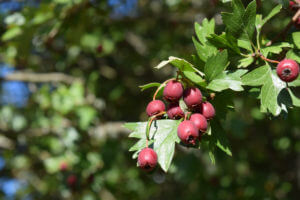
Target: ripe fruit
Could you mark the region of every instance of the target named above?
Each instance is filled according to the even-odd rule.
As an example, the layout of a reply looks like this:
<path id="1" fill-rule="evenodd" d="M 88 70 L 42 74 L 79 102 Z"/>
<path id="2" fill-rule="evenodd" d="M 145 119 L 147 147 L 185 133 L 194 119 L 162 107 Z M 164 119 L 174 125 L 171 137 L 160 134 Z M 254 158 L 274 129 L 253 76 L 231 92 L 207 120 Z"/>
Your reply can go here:
<path id="1" fill-rule="evenodd" d="M 202 95 L 201 91 L 197 88 L 193 87 L 194 88 L 186 88 L 188 89 L 184 90 L 183 97 L 184 101 L 189 108 L 194 108 L 201 104 L 202 100 Z"/>
<path id="2" fill-rule="evenodd" d="M 198 129 L 197 128 L 193 122 L 189 120 L 184 120 L 186 121 L 181 122 L 178 127 L 177 132 L 178 136 L 181 140 L 183 143 L 188 144 L 195 145 L 197 139 L 199 135 Z"/>
<path id="3" fill-rule="evenodd" d="M 177 81 L 173 80 L 171 81 L 169 81 L 165 87 L 163 93 L 164 98 L 168 101 L 171 102 L 178 101 L 181 97 L 183 93 L 183 87 L 181 83 Z"/>
<path id="4" fill-rule="evenodd" d="M 201 105 L 201 112 L 204 117 L 208 120 L 212 119 L 215 115 L 215 110 L 212 104 L 208 102 L 203 102 Z"/>
<path id="5" fill-rule="evenodd" d="M 71 175 L 67 178 L 67 182 L 69 186 L 74 186 L 75 185 L 77 181 L 77 177 L 75 175 Z"/>
<path id="6" fill-rule="evenodd" d="M 148 105 L 146 109 L 147 114 L 149 117 L 159 113 L 163 111 L 165 111 L 165 105 L 162 101 L 158 100 L 155 100 L 151 101 Z"/>
<path id="7" fill-rule="evenodd" d="M 60 170 L 63 171 L 67 170 L 68 166 L 68 164 L 67 163 L 63 161 L 60 165 Z"/>
<path id="8" fill-rule="evenodd" d="M 183 117 L 184 117 L 184 113 L 180 107 L 178 103 L 172 103 L 170 104 L 169 105 L 167 110 L 167 114 L 170 119 L 179 119 Z"/>
<path id="9" fill-rule="evenodd" d="M 197 113 L 193 114 L 192 114 L 190 118 L 190 121 L 192 121 L 198 129 L 199 131 L 204 132 L 207 130 L 207 121 L 205 117 L 201 114 Z"/>
<path id="10" fill-rule="evenodd" d="M 147 148 L 142 149 L 138 156 L 138 164 L 140 168 L 146 171 L 151 171 L 156 167 L 157 163 L 157 156 L 156 152 L 152 149 L 147 147 Z"/>
<path id="11" fill-rule="evenodd" d="M 297 10 L 296 6 L 295 8 L 296 3 L 293 1 L 289 1 L 289 9 L 293 11 Z"/>
<path id="12" fill-rule="evenodd" d="M 98 53 L 102 53 L 103 49 L 103 47 L 100 43 L 100 45 L 98 45 L 97 50 Z"/>
<path id="13" fill-rule="evenodd" d="M 288 59 L 284 59 L 277 65 L 277 69 L 276 70 L 278 75 L 280 79 L 286 82 L 291 82 L 297 78 L 299 73 L 299 65 L 294 60 Z"/>

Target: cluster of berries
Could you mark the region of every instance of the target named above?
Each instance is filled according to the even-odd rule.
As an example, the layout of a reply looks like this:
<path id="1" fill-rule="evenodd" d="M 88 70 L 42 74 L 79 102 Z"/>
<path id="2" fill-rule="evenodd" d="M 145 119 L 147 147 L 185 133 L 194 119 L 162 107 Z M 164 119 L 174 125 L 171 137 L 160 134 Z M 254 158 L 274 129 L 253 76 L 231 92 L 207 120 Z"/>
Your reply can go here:
<path id="1" fill-rule="evenodd" d="M 208 125 L 207 121 L 212 119 L 215 115 L 215 110 L 212 104 L 207 101 L 202 102 L 202 94 L 200 90 L 195 87 L 191 87 L 184 89 L 182 83 L 176 80 L 170 80 L 166 85 L 163 92 L 164 99 L 169 103 L 167 109 L 163 101 L 159 100 L 154 100 L 149 103 L 146 109 L 147 115 L 151 117 L 158 115 L 165 112 L 167 113 L 169 119 L 178 119 L 185 118 L 179 125 L 177 129 L 177 134 L 180 139 L 185 145 L 189 145 L 194 146 L 201 137 L 207 130 Z M 138 163 L 139 167 L 147 171 L 151 171 L 155 167 L 157 163 L 157 157 L 156 152 L 152 149 L 147 147 L 142 150 L 139 154 L 138 159 Z M 178 102 L 182 98 L 187 107 L 190 112 L 184 113 Z M 194 113 L 192 114 L 189 116 L 190 113 Z"/>
<path id="2" fill-rule="evenodd" d="M 299 72 L 299 66 L 297 62 L 291 59 L 283 59 L 277 66 L 277 67 L 276 71 L 278 76 L 282 81 L 287 82 L 291 82 L 298 78 Z"/>

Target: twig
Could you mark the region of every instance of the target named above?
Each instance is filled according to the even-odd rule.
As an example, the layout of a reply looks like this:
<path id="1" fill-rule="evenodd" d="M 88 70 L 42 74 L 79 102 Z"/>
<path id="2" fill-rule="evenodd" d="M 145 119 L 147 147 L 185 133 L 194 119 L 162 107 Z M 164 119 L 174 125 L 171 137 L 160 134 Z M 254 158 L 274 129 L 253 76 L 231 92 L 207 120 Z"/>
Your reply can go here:
<path id="1" fill-rule="evenodd" d="M 9 74 L 3 78 L 1 79 L 5 80 L 14 81 L 33 82 L 63 82 L 69 84 L 71 84 L 77 81 L 82 82 L 82 81 L 80 78 L 74 77 L 61 73 L 39 73 L 21 72 L 14 72 L 16 73 Z"/>
<path id="2" fill-rule="evenodd" d="M 269 59 L 265 57 L 260 53 L 259 54 L 260 58 L 268 62 L 273 63 L 277 63 L 278 65 L 279 61 Z"/>
<path id="3" fill-rule="evenodd" d="M 293 16 L 291 20 L 283 30 L 276 36 L 275 37 L 275 38 L 267 43 L 266 46 L 270 46 L 279 39 L 285 39 L 286 37 L 286 35 L 291 26 L 293 25 L 300 16 L 300 9 L 298 9 L 298 10 L 294 16 Z"/>

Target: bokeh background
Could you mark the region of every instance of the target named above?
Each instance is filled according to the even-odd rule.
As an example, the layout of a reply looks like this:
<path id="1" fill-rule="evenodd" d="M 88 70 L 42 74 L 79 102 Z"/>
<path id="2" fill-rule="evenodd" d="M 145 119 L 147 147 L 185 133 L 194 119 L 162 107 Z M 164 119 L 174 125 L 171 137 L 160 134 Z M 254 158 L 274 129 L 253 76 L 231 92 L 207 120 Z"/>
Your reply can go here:
<path id="1" fill-rule="evenodd" d="M 191 54 L 195 53 L 191 39 L 194 34 L 193 27 L 195 22 L 200 22 L 205 18 L 215 18 L 218 33 L 224 28 L 220 15 L 221 11 L 231 10 L 229 6 L 216 0 L 27 0 L 1 0 L 0 5 L 0 85 L 0 199 L 30 199 L 57 200 L 63 199 L 104 200 L 170 200 L 181 199 L 192 200 L 239 199 L 290 200 L 299 198 L 300 168 L 300 109 L 296 108 L 290 111 L 288 116 L 272 117 L 259 111 L 258 99 L 249 96 L 247 92 L 233 93 L 235 108 L 227 117 L 223 125 L 232 147 L 233 156 L 229 157 L 221 152 L 217 152 L 215 165 L 212 165 L 206 152 L 178 147 L 170 171 L 167 175 L 159 169 L 149 174 L 138 169 L 128 149 L 135 141 L 127 139 L 128 131 L 122 127 L 124 121 L 141 121 L 146 120 L 145 108 L 154 91 L 150 90 L 142 92 L 138 86 L 151 82 L 161 82 L 174 75 L 174 69 L 167 67 L 159 71 L 153 69 L 160 61 L 172 55 L 189 59 Z M 284 10 L 263 29 L 264 37 L 271 37 L 282 29 L 289 21 L 292 14 L 288 9 Z M 278 4 L 279 0 L 258 1 L 258 11 L 265 15 Z M 290 31 L 296 31 L 293 26 Z"/>

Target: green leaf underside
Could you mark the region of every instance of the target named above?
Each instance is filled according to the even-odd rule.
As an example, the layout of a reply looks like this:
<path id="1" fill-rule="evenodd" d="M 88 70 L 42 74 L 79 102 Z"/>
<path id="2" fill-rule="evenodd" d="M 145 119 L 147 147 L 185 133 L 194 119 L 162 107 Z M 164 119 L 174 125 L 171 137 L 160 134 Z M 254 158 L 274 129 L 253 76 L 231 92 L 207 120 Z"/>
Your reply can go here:
<path id="1" fill-rule="evenodd" d="M 168 60 L 163 61 L 158 65 L 154 68 L 159 69 L 160 69 L 165 66 L 169 64 L 171 64 L 175 67 L 179 69 L 179 70 L 183 72 L 187 71 L 188 72 L 192 72 L 197 73 L 202 76 L 204 75 L 203 72 L 199 71 L 198 69 L 194 67 L 194 65 L 183 59 L 171 56 L 170 56 Z"/>
<path id="2" fill-rule="evenodd" d="M 292 35 L 293 43 L 295 44 L 296 48 L 300 49 L 300 32 L 296 32 L 292 33 Z"/>
<path id="3" fill-rule="evenodd" d="M 179 120 L 157 120 L 152 123 L 150 130 L 150 138 L 154 140 L 153 147 L 156 152 L 158 156 L 158 162 L 163 170 L 167 172 L 170 166 L 175 150 L 175 143 L 181 142 L 177 135 L 177 128 L 180 122 Z M 133 147 L 132 147 L 135 151 L 139 151 L 136 147 L 144 148 L 143 141 L 146 141 L 146 137 L 145 134 L 147 122 L 139 122 L 135 123 L 127 123 L 123 126 L 133 131 L 128 137 L 132 137 L 141 139 L 140 143 Z"/>
<path id="4" fill-rule="evenodd" d="M 142 89 L 140 90 L 143 91 L 150 88 L 154 87 L 158 87 L 162 84 L 158 83 L 150 83 L 146 84 L 138 87 Z"/>
<path id="5" fill-rule="evenodd" d="M 248 71 L 246 70 L 238 70 L 233 73 L 232 73 L 225 71 L 217 77 L 212 81 L 211 81 L 207 87 L 207 89 L 209 89 L 218 92 L 228 89 L 230 89 L 236 91 L 243 91 L 241 76 L 245 74 Z"/>

